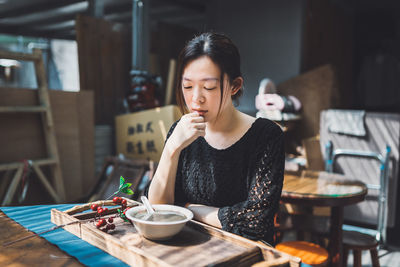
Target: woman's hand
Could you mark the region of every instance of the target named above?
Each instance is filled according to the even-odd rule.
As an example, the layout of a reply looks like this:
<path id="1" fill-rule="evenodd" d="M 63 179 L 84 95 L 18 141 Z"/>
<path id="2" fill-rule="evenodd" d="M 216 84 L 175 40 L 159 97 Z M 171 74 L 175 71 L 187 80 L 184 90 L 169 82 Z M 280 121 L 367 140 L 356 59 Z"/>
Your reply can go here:
<path id="1" fill-rule="evenodd" d="M 172 134 L 168 140 L 166 145 L 170 147 L 174 150 L 181 150 L 188 146 L 200 136 L 205 136 L 205 131 L 206 125 L 203 117 L 196 112 L 183 115 L 178 123 L 175 128 Z"/>

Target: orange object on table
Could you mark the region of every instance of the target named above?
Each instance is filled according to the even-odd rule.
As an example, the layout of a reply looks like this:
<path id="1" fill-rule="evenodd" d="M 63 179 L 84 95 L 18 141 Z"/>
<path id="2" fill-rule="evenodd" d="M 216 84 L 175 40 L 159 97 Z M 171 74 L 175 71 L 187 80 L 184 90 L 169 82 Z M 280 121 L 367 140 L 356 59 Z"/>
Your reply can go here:
<path id="1" fill-rule="evenodd" d="M 323 248 L 316 244 L 304 241 L 286 241 L 288 242 L 283 242 L 277 245 L 276 244 L 276 249 L 291 255 L 301 258 L 302 262 L 309 265 L 314 266 L 325 266 L 328 262 L 329 255 L 326 249 Z"/>

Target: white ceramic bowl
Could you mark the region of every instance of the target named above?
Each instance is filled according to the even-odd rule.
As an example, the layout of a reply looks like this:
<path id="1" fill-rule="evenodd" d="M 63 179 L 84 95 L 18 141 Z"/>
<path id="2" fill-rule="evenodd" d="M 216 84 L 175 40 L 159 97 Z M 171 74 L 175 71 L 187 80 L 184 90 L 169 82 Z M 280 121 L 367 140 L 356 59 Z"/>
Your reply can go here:
<path id="1" fill-rule="evenodd" d="M 139 233 L 148 239 L 155 240 L 166 240 L 170 238 L 180 232 L 186 223 L 193 218 L 193 213 L 189 209 L 182 207 L 173 205 L 161 204 L 156 204 L 151 206 L 157 211 L 164 211 L 177 212 L 185 216 L 186 218 L 182 220 L 177 221 L 167 222 L 147 221 L 136 218 L 135 214 L 146 210 L 143 205 L 134 207 L 129 209 L 126 213 L 127 218 L 132 221 L 132 222 Z"/>

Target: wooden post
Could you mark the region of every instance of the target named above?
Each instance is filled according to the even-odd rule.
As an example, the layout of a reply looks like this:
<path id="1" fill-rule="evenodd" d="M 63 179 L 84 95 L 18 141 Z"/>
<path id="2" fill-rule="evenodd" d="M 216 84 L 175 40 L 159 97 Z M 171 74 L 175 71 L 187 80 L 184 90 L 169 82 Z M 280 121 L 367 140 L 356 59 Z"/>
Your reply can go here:
<path id="1" fill-rule="evenodd" d="M 174 86 L 176 71 L 176 60 L 174 59 L 170 59 L 169 66 L 168 78 L 167 81 L 165 99 L 165 105 L 168 105 L 172 104 L 172 97 L 174 90 Z"/>

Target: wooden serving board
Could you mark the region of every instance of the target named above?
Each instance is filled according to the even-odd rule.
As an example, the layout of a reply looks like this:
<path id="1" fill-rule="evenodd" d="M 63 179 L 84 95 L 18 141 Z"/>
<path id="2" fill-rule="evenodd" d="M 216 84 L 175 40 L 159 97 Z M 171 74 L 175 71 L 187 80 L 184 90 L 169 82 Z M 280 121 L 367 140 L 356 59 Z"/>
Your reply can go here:
<path id="1" fill-rule="evenodd" d="M 251 266 L 257 262 L 257 266 L 287 266 L 291 260 L 291 266 L 299 264 L 298 259 L 277 251 L 271 247 L 218 229 L 192 220 L 186 224 L 182 231 L 168 241 L 151 241 L 141 236 L 136 230 L 134 226 L 118 217 L 114 219 L 115 229 L 106 233 L 96 228 L 95 223 L 91 219 L 95 216 L 95 212 L 83 212 L 89 205 L 75 207 L 70 210 L 63 212 L 56 209 L 51 209 L 51 221 L 58 225 L 74 222 L 77 222 L 64 227 L 64 229 L 132 266 L 180 266 L 184 267 L 207 266 Z M 141 203 L 129 200 L 129 206 L 141 205 Z M 111 216 L 115 213 L 117 208 L 110 208 L 110 214 L 103 217 Z M 112 205 L 109 200 L 105 205 Z"/>

